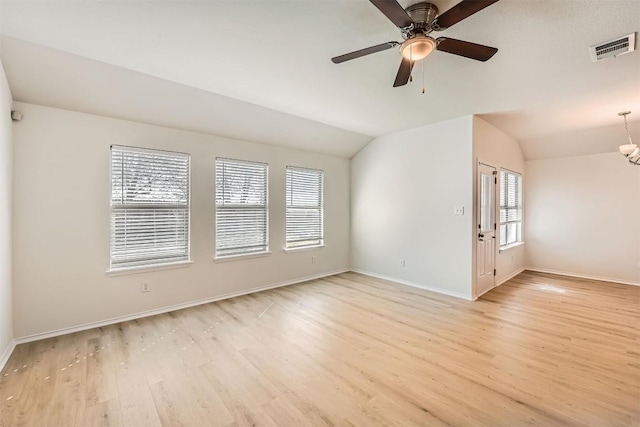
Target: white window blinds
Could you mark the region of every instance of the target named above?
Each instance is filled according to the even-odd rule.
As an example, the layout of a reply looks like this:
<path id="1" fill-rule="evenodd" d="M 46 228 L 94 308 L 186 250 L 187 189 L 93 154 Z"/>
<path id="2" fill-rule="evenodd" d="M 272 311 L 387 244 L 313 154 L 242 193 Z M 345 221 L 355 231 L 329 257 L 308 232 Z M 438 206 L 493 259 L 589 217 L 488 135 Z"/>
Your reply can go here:
<path id="1" fill-rule="evenodd" d="M 293 167 L 288 166 L 286 170 L 286 248 L 292 248 L 321 245 L 323 240 L 323 171 Z"/>
<path id="2" fill-rule="evenodd" d="M 500 173 L 500 246 L 507 246 L 521 241 L 522 224 L 522 179 L 521 175 L 514 172 L 501 170 Z"/>
<path id="3" fill-rule="evenodd" d="M 220 158 L 216 158 L 215 184 L 216 188 L 216 221 L 215 228 L 216 244 L 216 257 L 232 256 L 264 252 L 268 250 L 268 164 Z"/>
<path id="4" fill-rule="evenodd" d="M 188 154 L 118 146 L 111 146 L 111 206 L 110 261 L 111 269 L 185 261 L 189 259 L 189 210 L 190 158 Z"/>

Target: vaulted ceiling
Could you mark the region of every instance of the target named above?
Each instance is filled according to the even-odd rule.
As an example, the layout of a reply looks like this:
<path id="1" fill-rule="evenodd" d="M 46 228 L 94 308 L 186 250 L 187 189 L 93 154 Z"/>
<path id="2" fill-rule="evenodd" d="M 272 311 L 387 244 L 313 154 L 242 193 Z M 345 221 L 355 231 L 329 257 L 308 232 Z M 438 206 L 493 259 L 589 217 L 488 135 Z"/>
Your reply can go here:
<path id="1" fill-rule="evenodd" d="M 399 88 L 391 87 L 401 58 L 395 48 L 335 66 L 330 57 L 390 40 L 401 40 L 399 32 L 368 0 L 289 0 L 139 1 L 17 1 L 1 0 L 2 59 L 15 100 L 284 145 L 350 158 L 373 137 L 468 114 L 478 114 L 519 140 L 527 159 L 616 150 L 622 122 L 616 113 L 632 109 L 631 122 L 640 122 L 640 51 L 592 64 L 587 47 L 637 31 L 640 27 L 640 8 L 637 0 L 502 0 L 439 34 L 499 48 L 498 53 L 486 64 L 437 51 L 414 68 L 414 82 Z M 442 13 L 457 3 L 453 0 L 433 0 Z M 425 95 L 419 91 L 424 77 Z M 404 7 L 414 2 L 399 0 Z"/>

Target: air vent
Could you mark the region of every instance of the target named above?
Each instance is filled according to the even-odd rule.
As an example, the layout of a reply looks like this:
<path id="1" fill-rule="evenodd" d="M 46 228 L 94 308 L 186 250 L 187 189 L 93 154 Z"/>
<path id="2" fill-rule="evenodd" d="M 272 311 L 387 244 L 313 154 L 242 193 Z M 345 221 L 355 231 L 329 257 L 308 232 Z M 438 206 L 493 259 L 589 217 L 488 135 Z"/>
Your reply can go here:
<path id="1" fill-rule="evenodd" d="M 608 58 L 614 57 L 631 52 L 635 50 L 635 33 L 596 45 L 590 47 L 591 58 L 594 63 Z"/>

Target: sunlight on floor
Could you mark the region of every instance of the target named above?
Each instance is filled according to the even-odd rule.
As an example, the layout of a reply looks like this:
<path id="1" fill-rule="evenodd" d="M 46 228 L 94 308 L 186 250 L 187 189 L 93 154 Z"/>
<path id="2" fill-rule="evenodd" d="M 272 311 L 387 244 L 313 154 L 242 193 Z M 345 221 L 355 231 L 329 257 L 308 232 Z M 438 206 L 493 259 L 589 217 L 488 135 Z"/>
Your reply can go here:
<path id="1" fill-rule="evenodd" d="M 556 293 L 561 294 L 565 294 L 567 293 L 566 289 L 558 287 L 553 285 L 547 284 L 543 284 L 536 288 L 540 289 L 539 290 Z"/>

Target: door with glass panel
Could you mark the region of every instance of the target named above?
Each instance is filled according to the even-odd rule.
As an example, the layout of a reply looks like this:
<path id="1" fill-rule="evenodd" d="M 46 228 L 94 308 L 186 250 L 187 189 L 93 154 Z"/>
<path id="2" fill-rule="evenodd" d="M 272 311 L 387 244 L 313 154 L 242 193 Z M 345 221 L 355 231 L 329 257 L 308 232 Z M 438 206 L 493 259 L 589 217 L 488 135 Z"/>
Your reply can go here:
<path id="1" fill-rule="evenodd" d="M 478 162 L 477 213 L 478 222 L 477 227 L 477 266 L 476 295 L 479 296 L 494 287 L 495 281 L 496 219 L 496 198 L 495 200 L 496 193 L 497 173 L 496 168 Z"/>

